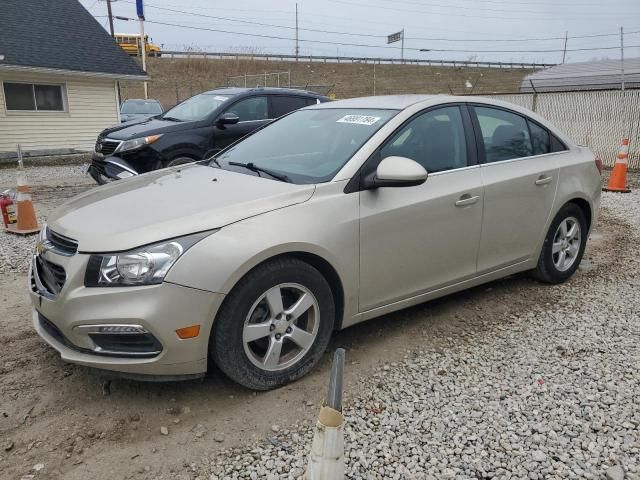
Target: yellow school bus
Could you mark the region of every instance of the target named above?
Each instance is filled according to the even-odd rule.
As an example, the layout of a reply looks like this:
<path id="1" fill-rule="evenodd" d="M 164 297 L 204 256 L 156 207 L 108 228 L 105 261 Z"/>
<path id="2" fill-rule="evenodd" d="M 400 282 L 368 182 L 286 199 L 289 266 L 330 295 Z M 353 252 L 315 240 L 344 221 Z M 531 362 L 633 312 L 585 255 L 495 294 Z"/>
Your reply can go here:
<path id="1" fill-rule="evenodd" d="M 124 33 L 114 35 L 116 41 L 121 48 L 131 56 L 137 56 L 141 53 L 140 40 L 140 34 L 132 34 Z M 150 57 L 161 57 L 161 48 L 155 44 L 149 42 L 149 37 L 145 34 L 145 39 L 146 55 Z"/>

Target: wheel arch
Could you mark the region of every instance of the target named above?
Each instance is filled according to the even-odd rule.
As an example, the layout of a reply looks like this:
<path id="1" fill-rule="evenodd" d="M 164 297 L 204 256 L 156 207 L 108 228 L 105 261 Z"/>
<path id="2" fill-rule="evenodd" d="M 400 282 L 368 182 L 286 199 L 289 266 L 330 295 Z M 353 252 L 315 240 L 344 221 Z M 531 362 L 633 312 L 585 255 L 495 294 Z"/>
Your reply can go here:
<path id="1" fill-rule="evenodd" d="M 257 268 L 264 264 L 280 258 L 292 257 L 302 261 L 316 268 L 325 279 L 329 285 L 333 294 L 336 316 L 333 328 L 335 330 L 341 329 L 344 316 L 345 298 L 343 282 L 334 266 L 327 260 L 316 253 L 300 250 L 294 250 L 272 255 L 261 259 L 249 268 L 238 278 L 233 283 L 228 290 L 229 294 L 236 286 L 240 281 Z"/>
<path id="2" fill-rule="evenodd" d="M 560 208 L 562 208 L 566 205 L 572 203 L 578 206 L 583 212 L 585 216 L 585 219 L 587 223 L 587 230 L 590 231 L 593 217 L 592 212 L 592 207 L 590 203 L 585 199 L 580 197 L 576 197 L 564 203 Z"/>

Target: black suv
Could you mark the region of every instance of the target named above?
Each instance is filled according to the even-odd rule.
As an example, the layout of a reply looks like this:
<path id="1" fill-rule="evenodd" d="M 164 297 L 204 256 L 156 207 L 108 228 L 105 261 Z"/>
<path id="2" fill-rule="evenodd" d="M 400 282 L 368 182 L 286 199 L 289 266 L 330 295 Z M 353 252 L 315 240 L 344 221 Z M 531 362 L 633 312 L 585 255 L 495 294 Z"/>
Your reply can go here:
<path id="1" fill-rule="evenodd" d="M 98 183 L 103 184 L 110 180 L 105 174 L 105 160 L 109 157 L 116 157 L 138 173 L 142 173 L 161 168 L 192 162 L 206 158 L 274 119 L 292 111 L 309 105 L 330 101 L 327 97 L 309 91 L 275 88 L 221 88 L 195 95 L 162 114 L 145 120 L 130 122 L 106 129 L 98 136 L 89 173 Z"/>

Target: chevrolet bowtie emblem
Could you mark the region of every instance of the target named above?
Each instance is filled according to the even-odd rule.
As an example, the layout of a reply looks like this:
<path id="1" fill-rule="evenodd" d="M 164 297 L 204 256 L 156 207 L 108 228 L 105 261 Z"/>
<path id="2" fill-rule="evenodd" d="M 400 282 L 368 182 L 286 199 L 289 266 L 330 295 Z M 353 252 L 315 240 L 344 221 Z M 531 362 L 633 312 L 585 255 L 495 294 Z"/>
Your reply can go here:
<path id="1" fill-rule="evenodd" d="M 36 250 L 38 254 L 42 254 L 49 250 L 49 246 L 48 242 L 43 241 L 39 241 L 36 245 Z"/>

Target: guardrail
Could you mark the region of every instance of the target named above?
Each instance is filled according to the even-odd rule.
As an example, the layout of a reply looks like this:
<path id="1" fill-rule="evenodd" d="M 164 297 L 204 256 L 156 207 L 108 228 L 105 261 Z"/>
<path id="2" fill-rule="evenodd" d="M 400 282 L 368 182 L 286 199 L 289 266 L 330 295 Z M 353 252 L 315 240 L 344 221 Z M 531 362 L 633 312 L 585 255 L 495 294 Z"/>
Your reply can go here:
<path id="1" fill-rule="evenodd" d="M 184 51 L 161 51 L 162 58 L 185 58 L 198 57 L 220 59 L 228 58 L 241 59 L 317 62 L 381 64 L 408 64 L 432 66 L 442 66 L 455 67 L 459 66 L 481 68 L 520 69 L 538 69 L 550 67 L 557 64 L 539 63 L 474 61 L 419 59 L 405 59 L 374 57 L 321 56 L 309 55 L 263 54 L 216 52 Z"/>

